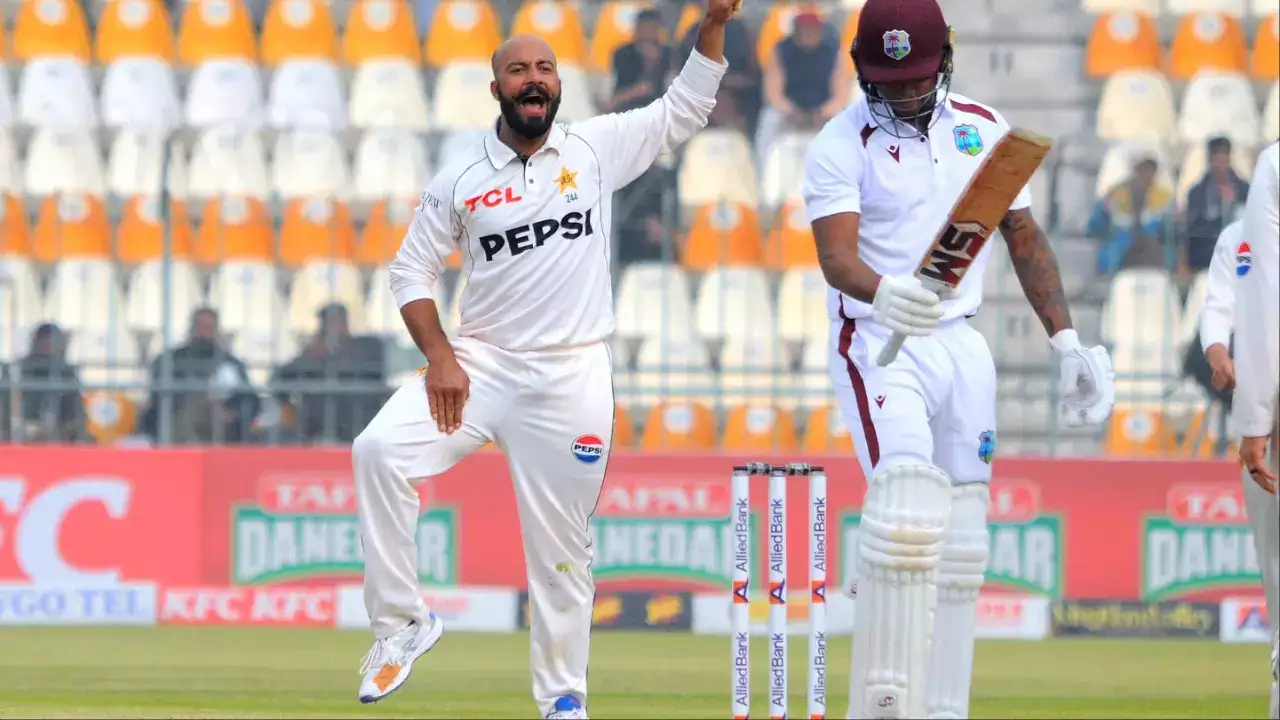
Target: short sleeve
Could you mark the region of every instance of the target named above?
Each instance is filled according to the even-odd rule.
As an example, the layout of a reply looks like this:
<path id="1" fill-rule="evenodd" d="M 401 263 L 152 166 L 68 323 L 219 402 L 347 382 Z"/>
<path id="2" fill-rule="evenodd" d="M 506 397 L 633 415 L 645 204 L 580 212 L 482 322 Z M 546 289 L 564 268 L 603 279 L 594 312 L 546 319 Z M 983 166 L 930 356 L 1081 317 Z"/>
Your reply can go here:
<path id="1" fill-rule="evenodd" d="M 835 124 L 829 124 L 812 142 L 806 155 L 803 188 L 802 192 L 809 222 L 837 214 L 861 212 L 861 186 L 863 173 L 864 151 L 859 142 L 846 137 L 843 133 L 835 132 Z M 837 117 L 832 123 L 848 123 L 847 118 Z"/>

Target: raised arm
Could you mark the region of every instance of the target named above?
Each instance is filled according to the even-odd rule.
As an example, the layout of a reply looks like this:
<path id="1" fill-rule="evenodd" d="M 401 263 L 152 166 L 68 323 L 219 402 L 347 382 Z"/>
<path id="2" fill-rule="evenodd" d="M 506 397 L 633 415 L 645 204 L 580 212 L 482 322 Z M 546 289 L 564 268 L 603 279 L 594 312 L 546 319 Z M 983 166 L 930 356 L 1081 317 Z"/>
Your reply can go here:
<path id="1" fill-rule="evenodd" d="M 664 95 L 645 107 L 623 113 L 603 115 L 573 126 L 572 132 L 581 136 L 596 151 L 606 185 L 613 189 L 623 188 L 648 169 L 662 153 L 673 149 L 689 139 L 704 126 L 715 105 L 715 97 L 727 67 L 723 54 L 726 24 L 736 11 L 734 0 L 707 0 L 707 10 L 698 31 L 695 49 Z"/>

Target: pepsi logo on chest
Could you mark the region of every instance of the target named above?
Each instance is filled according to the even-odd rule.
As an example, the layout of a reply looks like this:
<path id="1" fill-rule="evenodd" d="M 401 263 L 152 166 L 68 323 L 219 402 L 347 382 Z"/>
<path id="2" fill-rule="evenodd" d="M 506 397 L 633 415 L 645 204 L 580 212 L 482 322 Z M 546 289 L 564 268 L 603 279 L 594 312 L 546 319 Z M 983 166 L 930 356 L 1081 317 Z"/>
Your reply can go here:
<path id="1" fill-rule="evenodd" d="M 578 437 L 572 443 L 571 450 L 576 459 L 585 464 L 595 464 L 604 456 L 605 444 L 599 436 L 592 434 L 586 434 Z"/>

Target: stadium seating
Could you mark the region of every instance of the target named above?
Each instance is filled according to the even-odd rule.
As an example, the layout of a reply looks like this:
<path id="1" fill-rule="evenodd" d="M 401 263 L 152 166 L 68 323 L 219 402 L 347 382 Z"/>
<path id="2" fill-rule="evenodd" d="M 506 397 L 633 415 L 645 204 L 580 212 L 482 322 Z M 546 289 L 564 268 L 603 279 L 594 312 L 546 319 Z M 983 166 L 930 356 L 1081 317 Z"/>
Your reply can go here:
<path id="1" fill-rule="evenodd" d="M 1178 80 L 1189 80 L 1202 70 L 1214 69 L 1244 74 L 1247 68 L 1247 44 L 1242 26 L 1237 18 L 1221 12 L 1199 12 L 1184 16 L 1180 21 L 1170 48 L 1169 69 L 1171 77 Z"/>
<path id="2" fill-rule="evenodd" d="M 1129 140 L 1141 140 L 1161 142 L 1174 139 L 1176 131 L 1173 91 L 1168 81 L 1160 73 L 1144 70 L 1124 70 L 1116 73 L 1106 80 L 1098 107 L 1096 124 L 1098 137 L 1106 141 Z"/>
<path id="3" fill-rule="evenodd" d="M 1259 118 L 1250 83 L 1244 75 L 1213 70 L 1205 70 L 1196 74 L 1189 82 L 1184 93 L 1179 123 L 1179 134 L 1182 141 L 1192 144 L 1202 143 L 1212 136 L 1226 135 L 1242 146 L 1250 146 L 1259 135 Z"/>
<path id="4" fill-rule="evenodd" d="M 1097 17 L 1086 47 L 1086 64 L 1088 75 L 1097 78 L 1104 78 L 1125 70 L 1157 70 L 1163 65 L 1163 54 L 1159 44 L 1158 32 L 1152 19 L 1146 14 L 1129 10 L 1120 10 Z"/>
<path id="5" fill-rule="evenodd" d="M 1280 78 L 1280 12 L 1273 12 L 1269 17 L 1258 23 L 1250 59 L 1249 71 L 1251 76 L 1257 80 L 1275 80 Z"/>
<path id="6" fill-rule="evenodd" d="M 694 325 L 688 320 L 693 316 L 691 287 L 687 274 L 682 268 L 662 263 L 635 264 L 624 271 L 615 299 L 617 332 L 620 337 L 637 341 L 663 337 L 680 340 L 692 337 Z"/>
<path id="7" fill-rule="evenodd" d="M 430 26 L 424 45 L 424 58 L 427 66 L 440 67 L 452 62 L 487 62 L 502 40 L 499 20 L 492 6 L 485 0 L 446 0 L 436 5 L 432 15 Z"/>
<path id="8" fill-rule="evenodd" d="M 608 73 L 612 71 L 613 54 L 620 47 L 630 41 L 634 31 L 636 15 L 645 7 L 641 3 L 630 0 L 609 0 L 603 3 L 597 16 L 589 50 L 589 61 L 588 66 L 593 72 Z"/>

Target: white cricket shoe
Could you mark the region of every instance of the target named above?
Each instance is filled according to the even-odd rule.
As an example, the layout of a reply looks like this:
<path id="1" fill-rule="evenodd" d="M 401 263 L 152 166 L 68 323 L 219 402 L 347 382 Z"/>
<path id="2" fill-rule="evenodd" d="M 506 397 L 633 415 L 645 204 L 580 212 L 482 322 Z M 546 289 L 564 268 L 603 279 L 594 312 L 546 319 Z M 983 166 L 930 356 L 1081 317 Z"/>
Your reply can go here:
<path id="1" fill-rule="evenodd" d="M 558 699 L 553 707 L 552 711 L 546 715 L 546 720 L 589 720 L 586 712 L 580 700 L 575 695 L 567 695 Z"/>
<path id="2" fill-rule="evenodd" d="M 442 636 L 444 622 L 432 612 L 426 625 L 415 622 L 390 637 L 377 640 L 365 658 L 360 671 L 363 677 L 359 692 L 360 703 L 373 703 L 385 698 L 400 687 L 408 678 L 415 660 L 433 648 Z"/>

